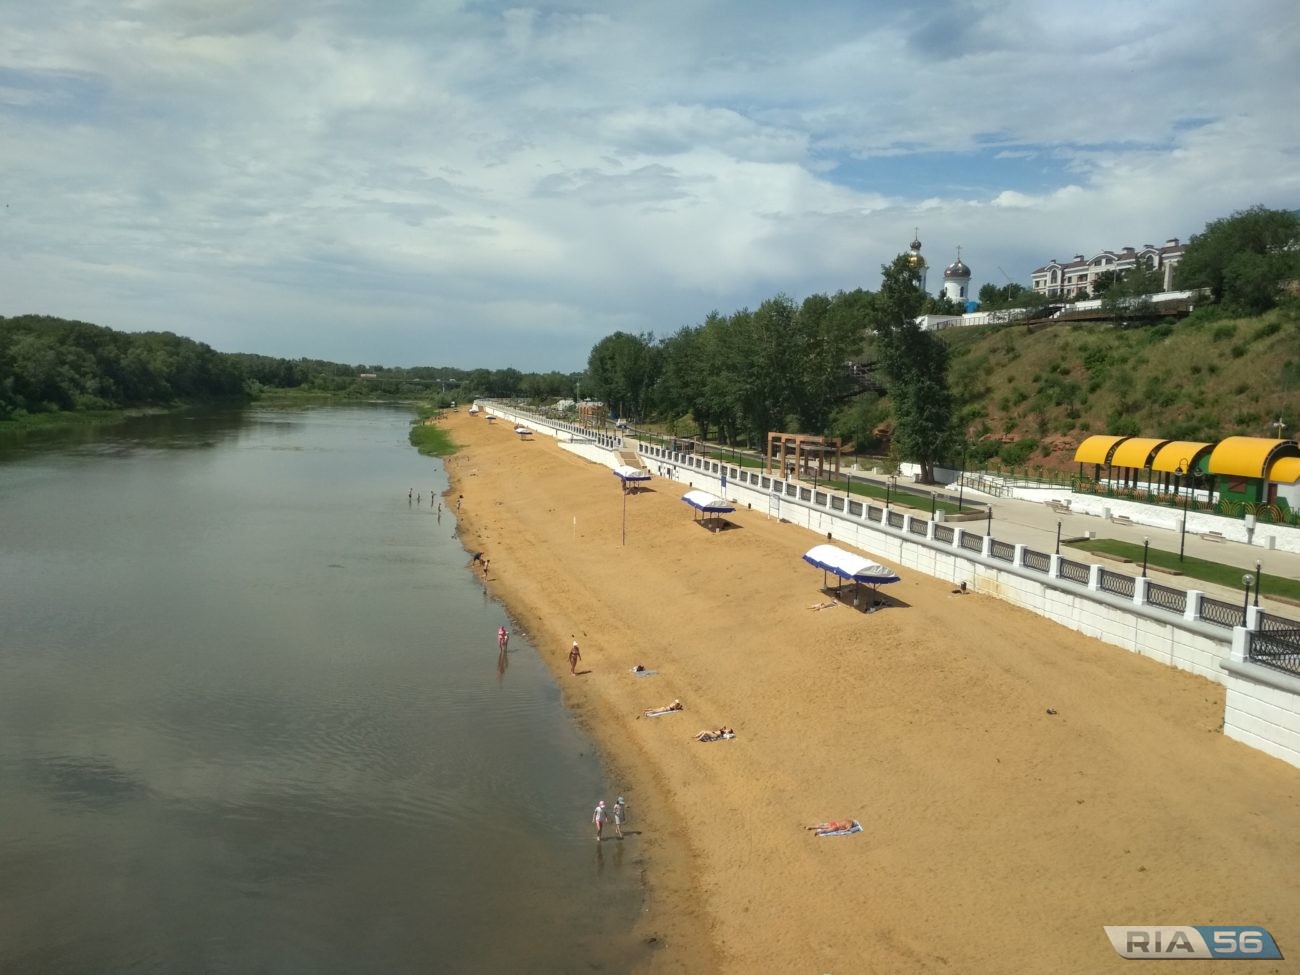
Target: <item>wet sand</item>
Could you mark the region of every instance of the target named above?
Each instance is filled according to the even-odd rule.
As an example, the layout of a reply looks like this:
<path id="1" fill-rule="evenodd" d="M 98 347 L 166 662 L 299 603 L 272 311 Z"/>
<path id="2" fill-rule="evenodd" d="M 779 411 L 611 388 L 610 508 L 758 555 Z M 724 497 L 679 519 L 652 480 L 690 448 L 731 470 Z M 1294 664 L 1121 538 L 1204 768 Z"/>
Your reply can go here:
<path id="1" fill-rule="evenodd" d="M 643 859 L 650 894 L 643 935 L 657 939 L 647 972 L 1089 972 L 1125 970 L 1101 929 L 1104 924 L 1262 924 L 1287 956 L 1300 952 L 1300 771 L 1222 736 L 1223 688 L 1064 629 L 1026 611 L 912 572 L 886 591 L 892 605 L 869 616 L 842 605 L 820 611 L 822 574 L 800 559 L 822 537 L 747 509 L 730 516 L 737 527 L 713 535 L 694 522 L 681 485 L 659 479 L 626 500 L 626 545 L 622 541 L 624 499 L 617 477 L 541 436 L 524 443 L 505 425 L 454 412 L 445 423 L 462 452 L 447 460 L 466 546 L 490 558 L 490 587 L 529 634 L 565 691 L 566 703 L 590 729 L 630 804 L 629 843 Z M 847 816 L 863 824 L 856 836 L 816 838 L 801 826 Z M 724 723 L 737 729 L 736 740 L 704 744 L 689 740 L 696 731 Z M 1160 971 L 1214 972 L 1233 962 L 1168 962 Z M 679 698 L 684 712 L 646 719 L 642 711 Z M 580 676 L 568 675 L 570 635 L 582 645 Z M 1256 962 L 1250 972 L 1284 971 L 1288 962 Z M 659 671 L 653 678 L 630 675 L 637 662 Z"/>

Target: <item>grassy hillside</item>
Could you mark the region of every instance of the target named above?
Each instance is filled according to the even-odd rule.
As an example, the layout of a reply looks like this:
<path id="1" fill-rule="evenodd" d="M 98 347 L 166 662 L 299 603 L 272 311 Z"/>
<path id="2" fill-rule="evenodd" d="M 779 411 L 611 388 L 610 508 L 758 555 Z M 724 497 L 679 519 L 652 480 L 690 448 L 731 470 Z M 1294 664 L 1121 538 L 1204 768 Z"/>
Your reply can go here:
<path id="1" fill-rule="evenodd" d="M 1232 319 L 1214 318 L 1213 309 L 1198 311 L 1181 322 L 1122 330 L 1108 324 L 1084 323 L 1032 327 L 1021 325 L 952 329 L 942 334 L 952 349 L 950 379 L 969 437 L 984 441 L 980 454 L 999 453 L 1003 464 L 1071 470 L 1075 446 L 1090 434 L 1119 434 L 1215 441 L 1231 435 L 1275 436 L 1273 422 L 1280 416 L 1288 423 L 1283 435 L 1300 434 L 1300 307 L 1294 303 L 1256 318 Z"/>

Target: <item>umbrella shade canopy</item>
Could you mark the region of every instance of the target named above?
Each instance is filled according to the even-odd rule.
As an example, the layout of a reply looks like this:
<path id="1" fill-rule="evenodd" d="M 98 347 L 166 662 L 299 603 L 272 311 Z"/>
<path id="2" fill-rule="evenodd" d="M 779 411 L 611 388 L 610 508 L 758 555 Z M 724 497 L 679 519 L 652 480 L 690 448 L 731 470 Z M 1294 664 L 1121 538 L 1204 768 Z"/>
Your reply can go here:
<path id="1" fill-rule="evenodd" d="M 642 481 L 651 479 L 651 475 L 647 471 L 627 465 L 621 465 L 613 468 L 612 472 L 625 482 L 630 481 Z"/>
<path id="2" fill-rule="evenodd" d="M 514 431 L 516 434 L 524 435 L 532 432 L 529 428 L 522 426 L 517 426 Z"/>
<path id="3" fill-rule="evenodd" d="M 687 491 L 682 497 L 682 500 L 702 512 L 713 513 L 721 513 L 732 512 L 736 509 L 725 500 L 699 490 Z"/>
<path id="4" fill-rule="evenodd" d="M 858 555 L 842 550 L 835 546 L 823 544 L 810 549 L 803 557 L 806 562 L 830 572 L 842 579 L 875 585 L 892 583 L 900 581 L 899 576 L 892 570 Z"/>

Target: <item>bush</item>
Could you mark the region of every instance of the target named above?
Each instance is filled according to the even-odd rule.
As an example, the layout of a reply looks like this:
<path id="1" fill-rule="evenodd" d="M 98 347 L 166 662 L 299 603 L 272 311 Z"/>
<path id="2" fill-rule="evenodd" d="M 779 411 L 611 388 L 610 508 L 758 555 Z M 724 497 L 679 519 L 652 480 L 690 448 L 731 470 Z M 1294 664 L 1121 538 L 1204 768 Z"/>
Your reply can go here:
<path id="1" fill-rule="evenodd" d="M 1021 440 L 1005 444 L 1001 448 L 999 455 L 1002 461 L 1011 467 L 1023 464 L 1033 453 L 1039 442 L 1036 438 L 1026 438 Z"/>

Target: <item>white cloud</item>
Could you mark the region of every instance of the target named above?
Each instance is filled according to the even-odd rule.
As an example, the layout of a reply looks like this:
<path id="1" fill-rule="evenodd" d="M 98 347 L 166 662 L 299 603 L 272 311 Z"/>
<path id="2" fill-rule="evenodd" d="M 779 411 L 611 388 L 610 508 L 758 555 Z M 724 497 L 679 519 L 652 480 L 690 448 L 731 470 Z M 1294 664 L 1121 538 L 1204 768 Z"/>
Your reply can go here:
<path id="1" fill-rule="evenodd" d="M 1029 270 L 1053 256 L 1192 234 L 1211 219 L 1252 204 L 1300 206 L 1295 163 L 1300 133 L 1293 106 L 1300 37 L 1296 12 L 1279 0 L 1248 0 L 1227 17 L 1211 4 L 1095 3 L 1084 17 L 1031 3 L 763 3 L 507 6 L 445 2 L 392 9 L 346 0 L 330 4 L 142 0 L 78 5 L 76 15 L 34 4 L 17 12 L 0 42 L 0 148 L 6 163 L 0 211 L 0 313 L 58 313 L 127 328 L 168 328 L 222 348 L 367 361 L 580 369 L 592 344 L 613 328 L 665 331 L 775 295 L 868 286 L 919 225 L 932 264 L 945 264 L 958 244 L 980 280 L 1027 279 Z"/>

